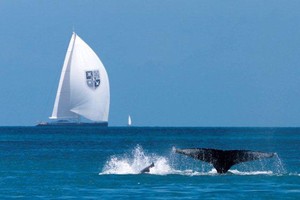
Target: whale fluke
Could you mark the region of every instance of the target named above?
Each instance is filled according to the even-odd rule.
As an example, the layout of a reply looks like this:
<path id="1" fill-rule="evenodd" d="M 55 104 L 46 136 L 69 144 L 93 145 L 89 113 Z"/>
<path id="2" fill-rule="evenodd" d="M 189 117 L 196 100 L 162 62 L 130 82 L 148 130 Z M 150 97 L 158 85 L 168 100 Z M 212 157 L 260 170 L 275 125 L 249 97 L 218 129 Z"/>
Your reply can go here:
<path id="1" fill-rule="evenodd" d="M 265 158 L 270 158 L 274 156 L 274 153 L 268 153 L 256 151 L 242 150 L 220 150 L 216 149 L 200 148 L 190 148 L 188 149 L 176 149 L 175 152 L 177 153 L 186 155 L 205 162 L 211 163 L 218 173 L 225 173 L 234 165 L 239 163 L 244 162 L 262 159 Z"/>
<path id="2" fill-rule="evenodd" d="M 142 173 L 149 173 L 150 172 L 150 168 L 154 167 L 154 163 L 152 162 L 151 164 L 139 172 Z"/>

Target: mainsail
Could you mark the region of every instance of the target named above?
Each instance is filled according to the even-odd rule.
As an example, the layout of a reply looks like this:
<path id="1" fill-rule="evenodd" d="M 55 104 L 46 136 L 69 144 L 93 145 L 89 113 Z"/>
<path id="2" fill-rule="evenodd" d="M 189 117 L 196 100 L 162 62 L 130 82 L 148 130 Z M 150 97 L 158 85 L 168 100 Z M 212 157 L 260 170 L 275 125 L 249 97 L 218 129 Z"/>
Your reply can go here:
<path id="1" fill-rule="evenodd" d="M 101 61 L 94 51 L 75 33 L 73 33 L 68 47 L 63 66 L 57 92 L 51 119 L 62 120 L 74 120 L 80 118 L 81 116 L 95 122 L 107 122 L 108 120 L 110 99 L 109 82 L 107 73 Z"/>

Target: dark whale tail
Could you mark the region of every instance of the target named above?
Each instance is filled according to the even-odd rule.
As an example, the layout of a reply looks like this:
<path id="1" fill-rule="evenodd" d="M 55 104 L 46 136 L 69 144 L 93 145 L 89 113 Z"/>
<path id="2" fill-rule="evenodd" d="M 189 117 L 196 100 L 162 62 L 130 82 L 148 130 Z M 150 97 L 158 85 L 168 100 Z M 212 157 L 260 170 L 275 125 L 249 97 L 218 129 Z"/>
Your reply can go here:
<path id="1" fill-rule="evenodd" d="M 175 152 L 177 153 L 186 155 L 205 162 L 211 163 L 218 173 L 225 173 L 234 165 L 239 163 L 244 162 L 262 159 L 265 158 L 270 158 L 274 156 L 274 153 L 269 153 L 253 151 L 245 150 L 220 150 L 216 149 L 198 148 L 191 148 L 189 149 L 176 149 Z"/>
<path id="2" fill-rule="evenodd" d="M 149 173 L 150 172 L 150 168 L 154 167 L 154 163 L 152 162 L 150 165 L 140 171 L 140 173 Z"/>

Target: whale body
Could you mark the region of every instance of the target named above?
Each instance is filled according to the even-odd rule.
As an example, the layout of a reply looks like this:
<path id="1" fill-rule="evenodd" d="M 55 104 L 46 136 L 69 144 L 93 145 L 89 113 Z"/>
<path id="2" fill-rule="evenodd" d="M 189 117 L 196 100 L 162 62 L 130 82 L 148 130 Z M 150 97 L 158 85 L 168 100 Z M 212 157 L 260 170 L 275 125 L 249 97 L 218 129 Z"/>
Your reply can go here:
<path id="1" fill-rule="evenodd" d="M 206 162 L 211 163 L 218 173 L 223 174 L 221 173 L 226 173 L 232 166 L 239 163 L 273 157 L 276 154 L 272 153 L 268 153 L 256 151 L 244 150 L 221 150 L 217 149 L 201 148 L 191 148 L 187 149 L 175 149 L 175 153 L 183 154 L 202 161 Z"/>

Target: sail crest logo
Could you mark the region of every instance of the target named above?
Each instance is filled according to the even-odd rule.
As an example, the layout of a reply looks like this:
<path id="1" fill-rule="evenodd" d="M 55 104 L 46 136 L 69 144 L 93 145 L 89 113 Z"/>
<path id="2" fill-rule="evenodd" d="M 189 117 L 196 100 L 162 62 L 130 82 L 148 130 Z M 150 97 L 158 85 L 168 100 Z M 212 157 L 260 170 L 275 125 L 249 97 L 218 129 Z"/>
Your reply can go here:
<path id="1" fill-rule="evenodd" d="M 88 86 L 89 87 L 93 89 L 95 89 L 100 86 L 100 75 L 99 70 L 93 70 L 89 71 L 86 71 L 86 82 Z"/>

